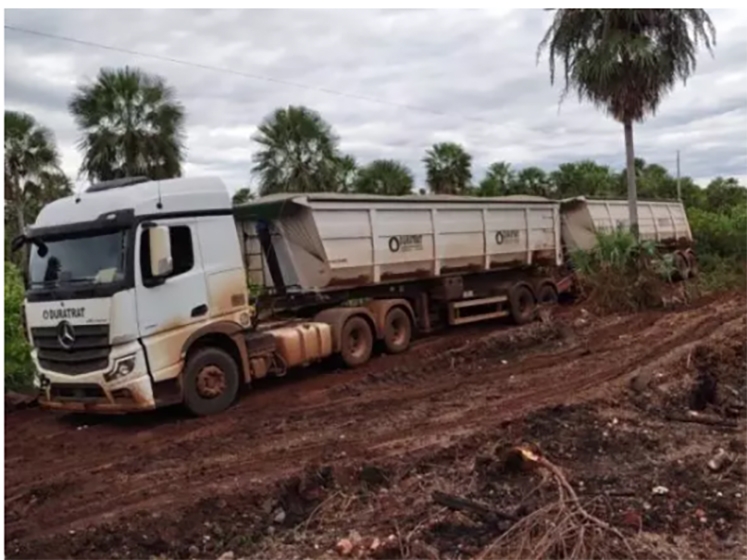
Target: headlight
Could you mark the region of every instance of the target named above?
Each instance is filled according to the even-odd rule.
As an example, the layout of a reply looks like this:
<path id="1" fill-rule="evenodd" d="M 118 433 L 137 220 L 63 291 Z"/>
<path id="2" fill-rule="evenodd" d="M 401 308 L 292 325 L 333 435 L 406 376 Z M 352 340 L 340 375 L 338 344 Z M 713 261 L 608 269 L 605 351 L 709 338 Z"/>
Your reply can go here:
<path id="1" fill-rule="evenodd" d="M 113 370 L 104 374 L 105 381 L 109 382 L 127 376 L 133 371 L 135 365 L 136 357 L 137 356 L 133 355 L 121 359 L 115 362 Z"/>

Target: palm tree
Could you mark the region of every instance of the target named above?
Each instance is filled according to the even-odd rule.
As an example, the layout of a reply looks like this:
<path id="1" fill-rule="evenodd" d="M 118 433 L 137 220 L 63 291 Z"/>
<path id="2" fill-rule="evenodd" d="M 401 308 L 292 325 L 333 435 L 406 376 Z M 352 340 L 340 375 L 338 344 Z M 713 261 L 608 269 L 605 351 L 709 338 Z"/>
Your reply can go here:
<path id="1" fill-rule="evenodd" d="M 237 189 L 232 197 L 232 203 L 234 206 L 244 204 L 255 199 L 254 193 L 247 187 Z"/>
<path id="2" fill-rule="evenodd" d="M 637 236 L 638 228 L 636 183 L 634 169 L 633 122 L 642 122 L 647 115 L 655 112 L 666 93 L 673 89 L 678 79 L 684 82 L 695 70 L 697 48 L 701 39 L 710 53 L 712 41 L 715 45 L 715 28 L 704 9 L 559 9 L 538 47 L 538 59 L 543 50 L 548 49 L 551 84 L 554 80 L 556 59 L 563 63 L 565 81 L 564 96 L 573 89 L 581 100 L 588 100 L 605 110 L 624 126 L 626 154 L 628 197 L 631 229 Z"/>
<path id="3" fill-rule="evenodd" d="M 489 166 L 485 176 L 479 185 L 476 194 L 481 197 L 487 197 L 504 196 L 510 194 L 514 178 L 514 173 L 509 163 L 504 162 L 495 162 Z"/>
<path id="4" fill-rule="evenodd" d="M 414 182 L 413 174 L 406 166 L 399 162 L 392 160 L 374 160 L 360 170 L 355 186 L 355 191 L 359 193 L 396 196 L 411 194 Z"/>
<path id="5" fill-rule="evenodd" d="M 467 153 L 461 145 L 454 143 L 446 142 L 437 144 L 427 151 L 426 156 L 423 160 L 426 166 L 427 182 L 432 192 L 436 194 L 463 194 L 467 191 L 471 178 L 471 155 Z"/>
<path id="6" fill-rule="evenodd" d="M 78 146 L 85 153 L 80 172 L 93 181 L 143 175 L 155 180 L 181 176 L 181 167 L 184 157 L 184 129 L 185 113 L 183 107 L 176 99 L 174 90 L 159 76 L 148 74 L 138 69 L 126 67 L 122 69 L 101 69 L 94 84 L 80 86 L 69 102 L 69 108 L 83 134 Z"/>
<path id="7" fill-rule="evenodd" d="M 358 176 L 359 169 L 356 161 L 354 157 L 350 155 L 343 155 L 345 156 L 338 157 L 335 166 L 335 178 L 336 190 L 343 193 L 348 193 L 352 191 Z"/>
<path id="8" fill-rule="evenodd" d="M 262 122 L 253 138 L 262 148 L 253 155 L 254 165 L 251 172 L 259 176 L 259 191 L 261 196 L 279 192 L 316 192 L 337 190 L 337 179 L 338 163 L 341 157 L 338 151 L 338 139 L 330 127 L 317 112 L 302 106 L 291 106 L 277 109 Z"/>
<path id="9" fill-rule="evenodd" d="M 71 184 L 59 168 L 60 159 L 53 134 L 49 129 L 41 125 L 30 114 L 5 110 L 4 171 L 6 211 L 10 210 L 14 214 L 16 233 L 22 233 L 29 220 L 33 220 L 42 204 L 71 193 Z"/>

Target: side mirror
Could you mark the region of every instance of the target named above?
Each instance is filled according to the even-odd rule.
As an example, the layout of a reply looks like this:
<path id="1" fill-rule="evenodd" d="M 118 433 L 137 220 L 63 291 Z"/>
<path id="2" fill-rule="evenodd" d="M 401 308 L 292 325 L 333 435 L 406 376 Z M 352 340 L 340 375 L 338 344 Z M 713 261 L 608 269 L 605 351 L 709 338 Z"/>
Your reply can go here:
<path id="1" fill-rule="evenodd" d="M 11 251 L 14 252 L 18 251 L 26 242 L 28 240 L 24 234 L 21 234 L 13 238 L 11 242 Z"/>
<path id="2" fill-rule="evenodd" d="M 150 263 L 151 273 L 154 278 L 164 278 L 171 274 L 173 270 L 173 260 L 171 250 L 169 230 L 168 226 L 155 226 L 148 229 L 150 256 Z"/>

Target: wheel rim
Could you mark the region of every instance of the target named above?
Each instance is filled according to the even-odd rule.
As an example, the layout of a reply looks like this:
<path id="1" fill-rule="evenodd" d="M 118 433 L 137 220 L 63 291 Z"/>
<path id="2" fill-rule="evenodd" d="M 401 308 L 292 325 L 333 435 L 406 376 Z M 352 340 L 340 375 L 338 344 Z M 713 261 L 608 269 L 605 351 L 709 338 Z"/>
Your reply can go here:
<path id="1" fill-rule="evenodd" d="M 402 345 L 406 342 L 407 332 L 404 319 L 394 316 L 390 322 L 389 330 L 391 343 L 396 346 Z"/>
<path id="2" fill-rule="evenodd" d="M 226 378 L 224 372 L 217 366 L 211 365 L 205 367 L 198 373 L 196 383 L 197 392 L 201 397 L 209 399 L 214 398 L 222 394 L 226 388 Z"/>

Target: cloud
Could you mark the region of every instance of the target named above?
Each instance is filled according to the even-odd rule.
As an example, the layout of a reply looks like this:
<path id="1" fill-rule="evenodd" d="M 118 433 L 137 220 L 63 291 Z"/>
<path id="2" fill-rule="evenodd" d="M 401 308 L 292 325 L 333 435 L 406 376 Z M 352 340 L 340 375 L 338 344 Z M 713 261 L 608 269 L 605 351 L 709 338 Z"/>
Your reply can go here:
<path id="1" fill-rule="evenodd" d="M 516 167 L 536 165 L 549 170 L 561 162 L 590 158 L 620 169 L 625 162 L 622 126 L 589 104 L 579 104 L 571 95 L 559 106 L 560 85 L 551 88 L 546 58 L 536 62 L 536 48 L 552 16 L 540 10 L 439 11 L 435 10 L 237 10 L 6 10 L 6 24 L 143 53 L 193 62 L 191 66 L 5 30 L 5 106 L 30 112 L 55 132 L 67 172 L 75 177 L 82 157 L 76 148 L 78 133 L 66 105 L 77 85 L 94 79 L 100 67 L 136 66 L 163 76 L 175 89 L 187 112 L 187 174 L 218 174 L 232 190 L 250 184 L 251 156 L 256 147 L 250 138 L 263 118 L 280 105 L 304 104 L 320 112 L 340 136 L 342 149 L 354 155 L 361 164 L 380 157 L 399 159 L 414 171 L 418 185 L 424 183 L 423 154 L 436 141 L 455 141 L 464 144 L 473 156 L 473 171 L 477 180 L 492 161 L 506 160 Z M 747 75 L 743 54 L 747 48 L 747 11 L 712 10 L 719 39 L 713 57 L 702 51 L 695 76 L 667 97 L 656 115 L 635 128 L 636 155 L 674 170 L 676 150 L 681 150 L 682 173 L 704 182 L 717 175 L 746 177 Z M 377 104 L 360 96 L 388 101 Z M 223 68 L 218 72 L 199 65 Z"/>

